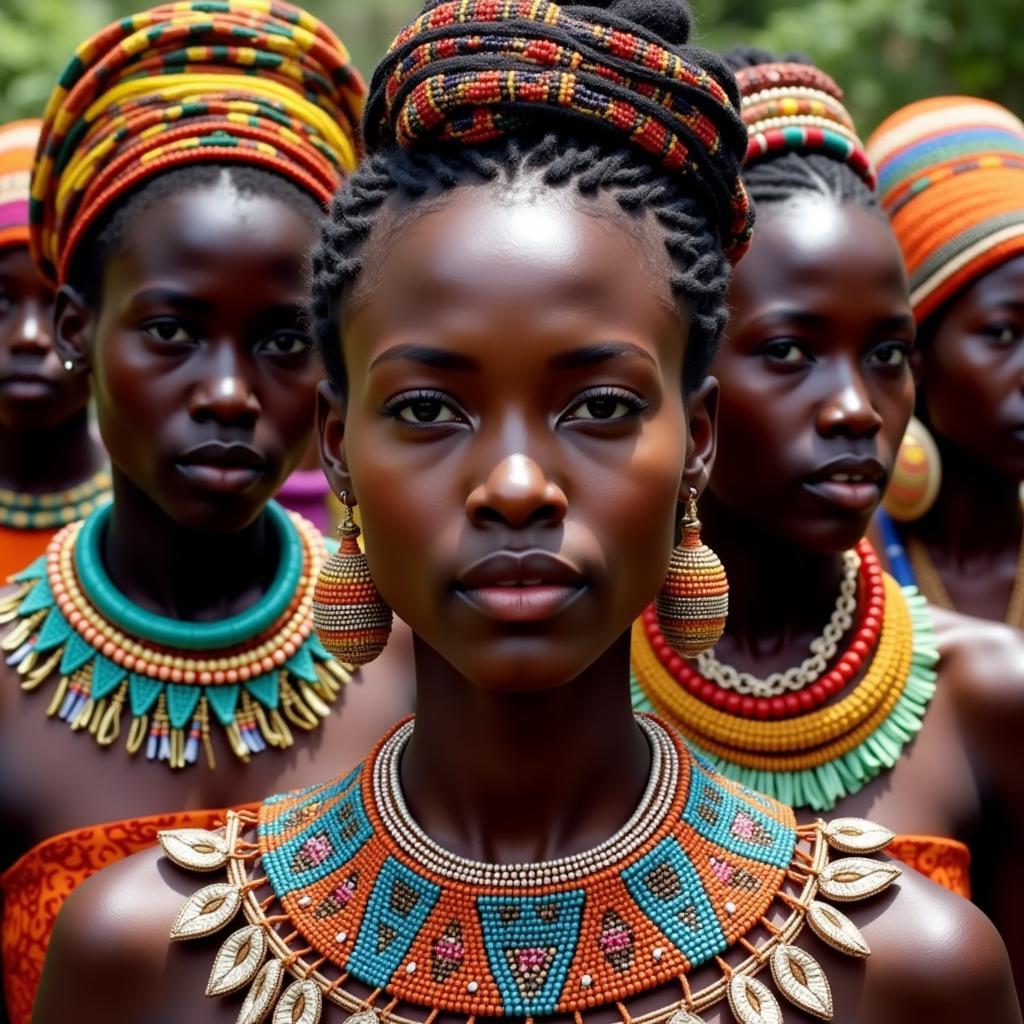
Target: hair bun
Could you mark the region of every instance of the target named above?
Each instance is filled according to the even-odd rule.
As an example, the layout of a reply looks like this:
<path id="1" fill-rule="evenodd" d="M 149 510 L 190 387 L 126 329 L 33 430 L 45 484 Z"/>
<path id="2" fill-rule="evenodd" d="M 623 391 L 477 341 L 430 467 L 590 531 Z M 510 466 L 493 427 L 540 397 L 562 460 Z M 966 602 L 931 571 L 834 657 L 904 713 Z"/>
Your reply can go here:
<path id="1" fill-rule="evenodd" d="M 564 3 L 564 7 L 575 14 L 599 16 L 603 13 L 611 15 L 659 38 L 670 47 L 682 47 L 689 42 L 692 32 L 692 15 L 688 4 L 681 0 L 609 0 L 605 2 L 597 1 L 588 3 Z"/>

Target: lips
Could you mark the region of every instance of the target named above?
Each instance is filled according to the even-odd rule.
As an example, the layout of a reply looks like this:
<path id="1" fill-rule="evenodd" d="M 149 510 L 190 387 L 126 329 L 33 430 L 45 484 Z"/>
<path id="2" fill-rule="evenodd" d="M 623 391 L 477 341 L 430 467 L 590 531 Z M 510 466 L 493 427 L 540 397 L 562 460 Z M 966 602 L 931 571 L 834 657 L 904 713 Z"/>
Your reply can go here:
<path id="1" fill-rule="evenodd" d="M 27 397 L 48 394 L 54 390 L 55 382 L 45 374 L 26 372 L 15 372 L 0 378 L 0 389 L 10 394 Z"/>
<path id="2" fill-rule="evenodd" d="M 818 469 L 809 479 L 805 486 L 811 492 L 832 505 L 852 511 L 869 511 L 877 505 L 883 492 L 887 476 L 885 468 L 875 457 L 844 455 L 830 461 Z"/>
<path id="3" fill-rule="evenodd" d="M 585 579 L 577 569 L 563 559 L 543 551 L 504 551 L 489 555 L 475 563 L 458 576 L 456 583 L 456 594 L 490 618 L 505 622 L 536 622 L 550 618 L 562 611 L 585 590 Z"/>
<path id="4" fill-rule="evenodd" d="M 182 455 L 176 463 L 182 472 L 204 488 L 224 493 L 241 492 L 246 490 L 261 478 L 266 466 L 266 458 L 255 449 L 247 445 L 214 441 L 194 447 Z"/>

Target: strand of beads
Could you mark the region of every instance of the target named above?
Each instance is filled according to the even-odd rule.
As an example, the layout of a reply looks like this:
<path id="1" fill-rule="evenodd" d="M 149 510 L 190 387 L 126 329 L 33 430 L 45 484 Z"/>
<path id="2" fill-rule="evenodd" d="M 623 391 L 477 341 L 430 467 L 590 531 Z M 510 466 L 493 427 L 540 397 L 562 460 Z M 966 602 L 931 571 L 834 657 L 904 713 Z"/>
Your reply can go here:
<path id="1" fill-rule="evenodd" d="M 43 530 L 61 527 L 87 516 L 111 497 L 112 480 L 109 469 L 104 468 L 82 483 L 68 489 L 40 494 L 20 492 L 0 487 L 0 525 L 19 530 Z"/>

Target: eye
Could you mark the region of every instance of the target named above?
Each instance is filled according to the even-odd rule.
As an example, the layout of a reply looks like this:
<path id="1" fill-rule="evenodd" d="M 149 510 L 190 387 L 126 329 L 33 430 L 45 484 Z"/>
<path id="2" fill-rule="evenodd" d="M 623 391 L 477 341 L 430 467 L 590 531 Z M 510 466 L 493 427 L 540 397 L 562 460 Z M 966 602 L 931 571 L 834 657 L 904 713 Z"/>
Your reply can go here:
<path id="1" fill-rule="evenodd" d="M 399 395 L 389 401 L 385 406 L 383 412 L 403 423 L 418 426 L 430 426 L 464 422 L 464 418 L 454 409 L 448 396 L 440 392 L 423 391 L 418 393 Z"/>
<path id="2" fill-rule="evenodd" d="M 998 345 L 1012 345 L 1020 339 L 1020 331 L 1017 325 L 1007 322 L 998 322 L 987 325 L 982 332 Z"/>
<path id="3" fill-rule="evenodd" d="M 906 364 L 909 354 L 909 349 L 905 344 L 895 342 L 883 344 L 877 347 L 870 353 L 869 361 L 888 367 L 898 367 Z"/>
<path id="4" fill-rule="evenodd" d="M 143 327 L 145 333 L 155 340 L 167 344 L 187 344 L 194 340 L 189 331 L 178 321 L 169 319 L 165 320 L 152 321 Z"/>
<path id="5" fill-rule="evenodd" d="M 763 355 L 774 362 L 792 365 L 797 365 L 812 361 L 810 356 L 803 346 L 794 340 L 784 338 L 771 341 L 762 346 L 761 351 Z"/>
<path id="6" fill-rule="evenodd" d="M 567 421 L 608 422 L 620 421 L 637 415 L 646 409 L 649 404 L 631 391 L 606 386 L 584 394 L 563 418 Z"/>
<path id="7" fill-rule="evenodd" d="M 281 331 L 264 340 L 257 346 L 258 350 L 272 355 L 283 356 L 293 356 L 305 354 L 311 349 L 310 341 L 305 334 L 295 331 Z"/>

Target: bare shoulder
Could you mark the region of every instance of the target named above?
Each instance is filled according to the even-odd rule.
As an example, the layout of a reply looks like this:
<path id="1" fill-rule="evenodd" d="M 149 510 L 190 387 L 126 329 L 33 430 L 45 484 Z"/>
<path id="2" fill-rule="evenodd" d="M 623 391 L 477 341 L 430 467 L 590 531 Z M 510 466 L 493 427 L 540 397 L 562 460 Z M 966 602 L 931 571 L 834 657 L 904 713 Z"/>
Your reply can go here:
<path id="1" fill-rule="evenodd" d="M 196 889 L 195 880 L 169 863 L 158 846 L 127 858 L 94 875 L 73 892 L 59 914 L 50 945 L 33 1017 L 35 1024 L 75 1019 L 80 1024 L 110 1024 L 156 1018 L 145 1009 L 159 1006 L 167 987 L 166 967 L 171 926 L 184 900 Z"/>
<path id="2" fill-rule="evenodd" d="M 1019 1024 L 1021 1017 L 1006 948 L 994 926 L 977 907 L 908 869 L 883 900 L 855 916 L 872 950 L 863 979 L 860 1019 L 881 1023 L 927 1019 L 931 1024 L 976 1019 L 991 1024 Z"/>
<path id="3" fill-rule="evenodd" d="M 944 679 L 948 676 L 960 694 L 993 705 L 1024 709 L 1024 632 L 1003 624 L 975 618 L 955 612 L 934 608 L 932 612 L 942 660 L 940 668 Z"/>

